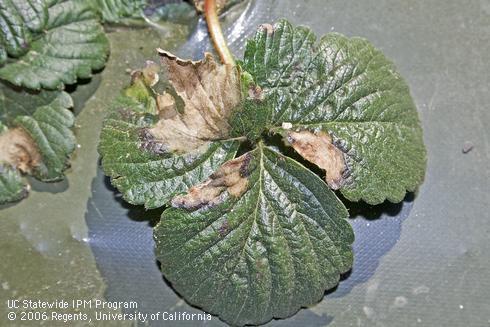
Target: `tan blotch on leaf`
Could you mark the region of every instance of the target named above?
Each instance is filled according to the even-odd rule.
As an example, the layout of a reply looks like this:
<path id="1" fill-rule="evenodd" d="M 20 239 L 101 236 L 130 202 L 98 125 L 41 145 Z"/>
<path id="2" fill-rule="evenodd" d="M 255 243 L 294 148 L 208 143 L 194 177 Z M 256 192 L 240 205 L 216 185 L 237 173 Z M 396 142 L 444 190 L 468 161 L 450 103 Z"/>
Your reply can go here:
<path id="1" fill-rule="evenodd" d="M 209 141 L 224 139 L 229 136 L 230 127 L 228 121 L 233 110 L 241 102 L 240 81 L 240 74 L 237 67 L 229 65 L 222 65 L 217 63 L 211 54 L 206 53 L 204 60 L 200 61 L 183 60 L 163 50 L 159 50 L 168 78 L 176 93 L 182 100 L 184 104 L 183 112 L 178 112 L 175 107 L 175 100 L 171 95 L 166 93 L 157 97 L 157 104 L 161 119 L 149 132 L 157 140 L 163 143 L 170 152 L 186 152 L 198 148 Z"/>
<path id="2" fill-rule="evenodd" d="M 309 131 L 301 131 L 297 132 L 293 131 L 287 131 L 287 140 L 298 153 L 304 158 L 326 171 L 326 182 L 334 190 L 338 189 L 344 184 L 344 173 L 346 169 L 346 166 L 343 152 L 332 144 L 332 140 L 331 136 L 324 132 L 320 132 L 316 134 Z"/>
<path id="3" fill-rule="evenodd" d="M 175 197 L 172 201 L 172 206 L 180 208 L 195 209 L 208 205 L 215 205 L 220 202 L 225 191 L 232 196 L 239 197 L 247 190 L 248 186 L 249 165 L 252 158 L 252 154 L 248 153 L 225 163 L 214 173 L 210 177 L 206 182 L 190 188 L 187 194 Z"/>
<path id="4" fill-rule="evenodd" d="M 16 168 L 26 173 L 30 173 L 32 169 L 40 164 L 42 160 L 41 156 L 33 140 L 29 134 L 21 128 L 15 128 L 5 132 L 0 135 L 0 164 L 7 164 Z"/>
<path id="5" fill-rule="evenodd" d="M 133 83 L 137 80 L 141 80 L 145 83 L 144 84 L 150 87 L 154 86 L 158 83 L 159 79 L 160 66 L 152 61 L 146 61 L 145 66 L 143 69 L 139 70 L 135 70 L 131 71 L 131 82 Z"/>
<path id="6" fill-rule="evenodd" d="M 162 119 L 170 119 L 174 117 L 178 114 L 176 106 L 176 102 L 173 96 L 167 93 L 163 93 L 165 94 L 158 94 L 157 97 L 157 104 L 159 116 Z"/>
<path id="7" fill-rule="evenodd" d="M 266 31 L 268 35 L 272 35 L 274 32 L 274 27 L 270 24 L 264 23 L 266 24 L 262 24 L 258 27 L 262 30 L 265 30 Z"/>

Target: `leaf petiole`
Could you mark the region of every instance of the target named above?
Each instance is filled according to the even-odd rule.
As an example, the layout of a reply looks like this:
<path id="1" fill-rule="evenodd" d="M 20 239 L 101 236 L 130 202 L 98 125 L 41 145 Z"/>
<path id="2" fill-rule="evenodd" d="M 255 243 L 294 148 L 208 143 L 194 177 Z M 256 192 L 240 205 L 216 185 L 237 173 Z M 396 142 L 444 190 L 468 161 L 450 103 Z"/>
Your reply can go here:
<path id="1" fill-rule="evenodd" d="M 205 0 L 204 9 L 204 13 L 206 20 L 209 32 L 215 48 L 218 53 L 223 64 L 236 65 L 232 54 L 228 47 L 225 39 L 223 35 L 217 12 L 216 0 Z"/>

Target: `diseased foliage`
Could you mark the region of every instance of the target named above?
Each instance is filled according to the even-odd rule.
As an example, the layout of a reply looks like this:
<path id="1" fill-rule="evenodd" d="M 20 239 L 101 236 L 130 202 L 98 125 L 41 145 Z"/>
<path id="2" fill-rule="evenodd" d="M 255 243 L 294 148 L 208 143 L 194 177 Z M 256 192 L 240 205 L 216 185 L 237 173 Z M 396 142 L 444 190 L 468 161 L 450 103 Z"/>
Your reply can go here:
<path id="1" fill-rule="evenodd" d="M 162 52 L 162 61 L 167 70 L 169 80 L 178 96 L 183 102 L 183 112 L 178 114 L 175 101 L 171 95 L 167 93 L 157 97 L 157 108 L 161 114 L 169 118 L 160 119 L 156 125 L 148 131 L 156 139 L 164 140 L 165 151 L 177 153 L 185 153 L 198 148 L 209 141 L 229 138 L 230 129 L 229 118 L 233 110 L 241 101 L 239 70 L 235 67 L 217 64 L 211 55 L 207 54 L 204 60 L 199 62 L 183 61 L 166 52 Z"/>
<path id="2" fill-rule="evenodd" d="M 30 174 L 43 181 L 57 181 L 63 178 L 63 172 L 69 165 L 67 160 L 74 149 L 75 139 L 71 128 L 74 122 L 73 114 L 67 109 L 72 108 L 72 100 L 68 94 L 60 91 L 68 84 L 75 84 L 78 80 L 91 77 L 93 71 L 103 68 L 109 54 L 109 44 L 99 20 L 114 22 L 124 17 L 130 16 L 142 8 L 144 0 L 125 0 L 121 1 L 103 0 L 66 0 L 62 1 L 50 0 L 1 0 L 0 5 L 0 80 L 0 124 L 0 204 L 19 200 L 27 195 L 29 188 L 20 173 Z"/>
<path id="3" fill-rule="evenodd" d="M 219 316 L 232 325 L 261 324 L 273 318 L 285 318 L 295 313 L 299 308 L 316 303 L 323 297 L 325 290 L 334 287 L 338 282 L 340 274 L 349 270 L 352 263 L 352 252 L 350 245 L 354 239 L 352 231 L 347 221 L 347 211 L 342 204 L 317 176 L 296 162 L 262 145 L 252 151 L 223 165 L 217 172 L 220 176 L 223 170 L 232 170 L 222 181 L 232 176 L 228 190 L 213 188 L 213 202 L 183 202 L 181 196 L 172 201 L 173 208 L 165 211 L 154 233 L 157 257 L 162 263 L 162 271 L 175 289 L 191 303 Z M 194 201 L 200 196 L 207 195 L 218 177 L 212 176 L 207 182 L 190 190 L 184 199 Z"/>
<path id="4" fill-rule="evenodd" d="M 332 190 L 338 190 L 350 200 L 363 200 L 371 204 L 402 200 L 407 191 L 413 191 L 423 180 L 426 159 L 419 119 L 407 86 L 390 61 L 364 39 L 329 34 L 317 40 L 309 28 L 295 27 L 283 20 L 273 25 L 263 25 L 247 44 L 244 59 L 236 67 L 217 64 L 209 54 L 197 62 L 183 60 L 161 50 L 163 78 L 154 63 L 132 74 L 132 83 L 124 92 L 104 124 L 99 149 L 104 170 L 129 202 L 152 208 L 168 205 L 154 231 L 156 252 L 163 274 L 186 300 L 234 325 L 261 324 L 273 318 L 284 318 L 321 299 L 325 291 L 338 283 L 340 275 L 351 269 L 353 232 L 346 220 L 348 211 Z M 273 143 L 280 138 L 308 163 L 315 164 L 325 172 L 325 182 L 299 162 L 282 154 L 283 145 Z"/>
<path id="5" fill-rule="evenodd" d="M 1 121 L 7 121 L 12 128 L 8 128 L 0 122 L 0 203 L 16 201 L 27 195 L 28 186 L 21 178 L 20 173 L 28 173 L 43 181 L 58 181 L 64 177 L 63 172 L 68 167 L 68 159 L 75 147 L 75 138 L 71 128 L 74 123 L 74 117 L 70 109 L 73 105 L 71 97 L 66 92 L 56 91 L 31 94 L 24 91 L 13 91 L 8 88 L 0 88 L 0 94 L 4 97 L 0 103 L 0 112 L 4 114 Z"/>
<path id="6" fill-rule="evenodd" d="M 0 83 L 0 123 L 3 127 L 0 133 L 0 204 L 19 200 L 27 195 L 29 188 L 20 173 L 30 174 L 43 181 L 57 181 L 63 178 L 63 172 L 68 166 L 68 159 L 75 146 L 75 139 L 71 128 L 74 123 L 73 114 L 68 109 L 72 107 L 72 100 L 67 93 L 59 91 L 66 84 L 73 84 L 80 78 L 91 77 L 92 71 L 103 67 L 109 53 L 109 45 L 96 14 L 86 2 L 75 0 L 59 1 L 37 0 L 5 0 L 0 2 L 0 79 L 5 80 Z M 51 89 L 57 91 L 45 91 L 40 89 Z"/>
<path id="7" fill-rule="evenodd" d="M 387 199 L 393 202 L 402 201 L 406 191 L 413 191 L 423 180 L 426 159 L 419 119 L 407 85 L 391 62 L 364 38 L 348 38 L 336 33 L 327 34 L 318 41 L 310 29 L 303 27 L 294 27 L 285 21 L 280 21 L 273 27 L 269 26 L 261 27 L 255 36 L 247 44 L 242 67 L 253 76 L 255 81 L 262 89 L 266 96 L 277 100 L 271 108 L 273 132 L 283 133 L 282 123 L 287 123 L 293 131 L 325 132 L 330 136 L 334 145 L 344 153 L 348 176 L 339 189 L 345 197 L 352 201 L 363 200 L 371 204 L 378 204 Z"/>
<path id="8" fill-rule="evenodd" d="M 292 146 L 302 157 L 323 169 L 326 173 L 325 179 L 330 188 L 336 190 L 340 188 L 346 180 L 348 169 L 347 169 L 344 157 L 344 153 L 334 145 L 332 143 L 332 139 L 329 134 L 322 132 L 314 133 L 307 130 L 303 130 L 298 132 L 292 131 L 286 132 L 286 142 Z"/>
<path id="9" fill-rule="evenodd" d="M 228 133 L 226 118 L 232 109 L 223 107 L 222 103 L 233 104 L 238 102 L 239 92 L 220 92 L 226 89 L 217 88 L 214 79 L 226 84 L 237 83 L 235 68 L 218 66 L 210 56 L 206 62 L 183 61 L 167 53 L 162 53 L 163 59 L 168 66 L 167 73 L 174 88 L 163 94 L 158 94 L 151 88 L 160 80 L 152 64 L 141 71 L 132 72 L 132 85 L 124 91 L 124 95 L 115 106 L 115 110 L 106 119 L 101 135 L 99 151 L 102 155 L 102 165 L 106 174 L 112 177 L 113 184 L 120 190 L 127 201 L 134 204 L 143 204 L 148 208 L 156 208 L 168 204 L 172 198 L 204 180 L 222 164 L 234 157 L 239 145 L 237 140 L 221 138 Z M 205 90 L 202 83 L 203 79 L 207 85 Z"/>

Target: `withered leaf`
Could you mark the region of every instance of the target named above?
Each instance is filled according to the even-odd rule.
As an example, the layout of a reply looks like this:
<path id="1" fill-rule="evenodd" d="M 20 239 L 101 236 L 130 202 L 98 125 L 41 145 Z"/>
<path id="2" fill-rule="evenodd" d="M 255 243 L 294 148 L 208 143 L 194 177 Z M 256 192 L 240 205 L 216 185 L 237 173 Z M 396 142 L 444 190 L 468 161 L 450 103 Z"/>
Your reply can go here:
<path id="1" fill-rule="evenodd" d="M 211 54 L 206 54 L 204 60 L 195 62 L 182 60 L 165 51 L 160 51 L 164 68 L 168 74 L 168 78 L 176 93 L 184 102 L 183 112 L 161 120 L 153 127 L 148 132 L 164 144 L 170 152 L 186 153 L 196 149 L 209 141 L 226 139 L 230 133 L 230 126 L 228 121 L 234 109 L 241 102 L 240 79 L 240 74 L 237 67 L 217 64 Z M 159 98 L 159 109 L 165 111 L 172 102 L 170 94 L 164 94 L 165 99 Z"/>
<path id="2" fill-rule="evenodd" d="M 19 127 L 7 130 L 0 134 L 0 164 L 10 166 L 16 168 L 25 173 L 31 173 L 34 167 L 39 166 L 42 161 L 41 155 L 33 139 L 23 128 Z"/>

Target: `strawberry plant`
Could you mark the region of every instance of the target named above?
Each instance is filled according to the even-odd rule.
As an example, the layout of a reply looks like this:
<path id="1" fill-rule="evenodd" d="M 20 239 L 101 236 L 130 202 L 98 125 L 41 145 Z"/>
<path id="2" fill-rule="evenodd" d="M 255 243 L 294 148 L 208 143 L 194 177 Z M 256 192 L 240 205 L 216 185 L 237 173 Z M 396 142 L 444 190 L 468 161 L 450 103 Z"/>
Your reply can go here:
<path id="1" fill-rule="evenodd" d="M 285 20 L 260 26 L 254 37 L 247 41 L 243 59 L 236 61 L 226 47 L 217 19 L 214 1 L 205 1 L 204 7 L 209 29 L 222 63 L 209 54 L 199 61 L 184 60 L 160 49 L 161 65 L 149 62 L 145 68 L 132 73 L 131 84 L 124 90 L 104 124 L 99 149 L 104 170 L 128 202 L 151 208 L 165 207 L 160 222 L 154 229 L 156 252 L 164 276 L 188 302 L 218 316 L 232 325 L 261 324 L 273 319 L 291 316 L 301 308 L 318 302 L 327 290 L 337 285 L 340 276 L 352 267 L 354 234 L 347 220 L 348 212 L 338 194 L 351 201 L 364 201 L 370 204 L 402 201 L 407 191 L 414 191 L 423 180 L 426 158 L 419 118 L 407 84 L 396 70 L 394 64 L 365 39 L 332 33 L 319 38 L 307 27 L 294 26 Z"/>

